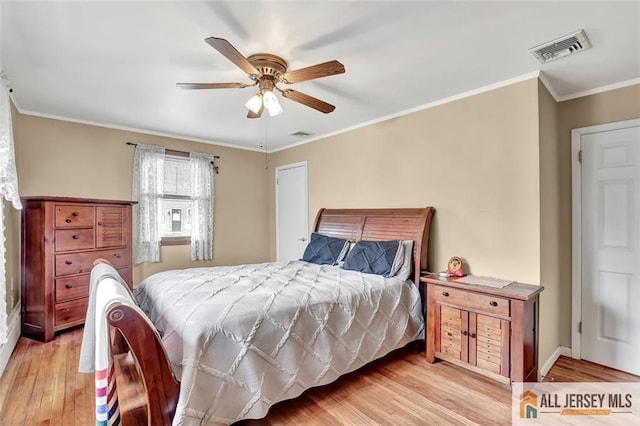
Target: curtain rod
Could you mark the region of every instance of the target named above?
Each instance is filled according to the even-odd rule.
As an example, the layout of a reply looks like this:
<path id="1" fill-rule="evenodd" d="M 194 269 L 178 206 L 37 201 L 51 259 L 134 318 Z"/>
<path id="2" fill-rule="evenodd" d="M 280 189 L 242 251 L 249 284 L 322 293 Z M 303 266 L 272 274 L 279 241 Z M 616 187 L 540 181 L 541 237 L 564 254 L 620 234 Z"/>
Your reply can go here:
<path id="1" fill-rule="evenodd" d="M 188 156 L 189 152 L 185 151 L 170 149 L 167 148 L 166 150 L 171 151 L 176 153 L 187 154 Z M 134 146 L 134 147 L 138 145 L 137 143 L 130 142 L 126 142 L 126 145 Z M 217 155 L 212 156 L 216 159 L 218 159 L 221 157 Z"/>
<path id="2" fill-rule="evenodd" d="M 171 153 L 187 156 L 189 155 L 189 152 L 177 150 L 170 149 L 166 149 L 170 154 L 171 156 Z M 215 165 L 214 161 L 220 158 L 220 156 L 216 155 L 213 156 L 214 159 L 211 163 L 213 167 L 212 167 L 216 174 L 219 174 L 219 166 Z M 139 144 L 131 142 L 126 142 L 126 145 L 128 145 L 136 147 Z"/>

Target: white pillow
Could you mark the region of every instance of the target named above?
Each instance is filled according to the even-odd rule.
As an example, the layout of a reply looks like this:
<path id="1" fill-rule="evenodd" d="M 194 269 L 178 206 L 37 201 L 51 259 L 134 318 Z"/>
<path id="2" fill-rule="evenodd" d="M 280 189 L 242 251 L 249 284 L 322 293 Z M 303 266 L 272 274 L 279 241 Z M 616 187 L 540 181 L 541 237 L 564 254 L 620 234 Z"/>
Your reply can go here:
<path id="1" fill-rule="evenodd" d="M 413 240 L 402 240 L 399 250 L 403 250 L 402 261 L 397 269 L 392 269 L 392 275 L 397 277 L 404 281 L 406 281 L 411 275 L 413 268 Z M 394 268 L 396 265 L 394 261 Z M 397 271 L 394 274 L 393 271 Z"/>
<path id="2" fill-rule="evenodd" d="M 349 240 L 349 243 L 341 253 L 337 264 L 341 269 L 349 252 L 352 250 L 356 243 L 355 241 Z"/>
<path id="3" fill-rule="evenodd" d="M 399 241 L 398 249 L 395 256 L 389 275 L 386 277 L 395 277 L 403 265 L 405 261 L 405 257 L 404 252 L 405 248 L 403 242 L 404 241 Z"/>

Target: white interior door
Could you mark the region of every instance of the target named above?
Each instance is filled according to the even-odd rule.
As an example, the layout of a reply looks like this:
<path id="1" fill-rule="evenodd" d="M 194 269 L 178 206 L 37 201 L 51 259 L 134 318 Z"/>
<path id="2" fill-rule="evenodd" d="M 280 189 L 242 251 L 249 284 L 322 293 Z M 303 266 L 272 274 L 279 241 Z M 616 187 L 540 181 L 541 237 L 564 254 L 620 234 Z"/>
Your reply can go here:
<path id="1" fill-rule="evenodd" d="M 582 307 L 582 346 L 581 357 L 593 362 L 640 375 L 640 247 L 640 126 L 581 135 L 582 165 Z"/>
<path id="2" fill-rule="evenodd" d="M 276 253 L 278 261 L 296 260 L 301 258 L 307 245 L 308 231 L 307 171 L 307 163 L 303 162 L 276 168 Z"/>

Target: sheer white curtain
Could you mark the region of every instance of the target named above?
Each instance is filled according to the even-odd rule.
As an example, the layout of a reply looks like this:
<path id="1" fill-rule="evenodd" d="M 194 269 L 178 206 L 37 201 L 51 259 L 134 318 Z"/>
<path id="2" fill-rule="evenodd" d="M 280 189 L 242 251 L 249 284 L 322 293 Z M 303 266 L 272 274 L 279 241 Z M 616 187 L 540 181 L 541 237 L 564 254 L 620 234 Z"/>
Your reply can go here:
<path id="1" fill-rule="evenodd" d="M 209 260 L 213 259 L 213 199 L 214 193 L 213 170 L 212 164 L 214 156 L 202 153 L 190 152 L 191 178 L 191 212 L 192 216 L 191 243 L 191 260 Z"/>
<path id="2" fill-rule="evenodd" d="M 160 217 L 162 206 L 165 151 L 164 147 L 137 144 L 134 158 L 133 199 L 138 202 L 134 207 L 134 235 L 134 263 L 138 264 L 147 261 L 160 262 L 160 251 L 161 229 Z"/>
<path id="3" fill-rule="evenodd" d="M 7 341 L 7 332 L 8 330 L 6 308 L 6 274 L 5 265 L 6 261 L 5 254 L 6 256 L 5 247 L 4 210 L 4 201 L 0 198 L 0 346 L 4 345 Z"/>
<path id="4" fill-rule="evenodd" d="M 5 199 L 11 202 L 14 208 L 21 209 L 22 207 L 18 191 L 17 173 L 16 171 L 12 127 L 10 100 L 8 95 L 7 82 L 3 73 L 0 77 L 2 81 L 0 84 L 0 345 L 6 343 L 7 335 L 6 298 L 5 243 L 4 214 L 4 201 Z"/>

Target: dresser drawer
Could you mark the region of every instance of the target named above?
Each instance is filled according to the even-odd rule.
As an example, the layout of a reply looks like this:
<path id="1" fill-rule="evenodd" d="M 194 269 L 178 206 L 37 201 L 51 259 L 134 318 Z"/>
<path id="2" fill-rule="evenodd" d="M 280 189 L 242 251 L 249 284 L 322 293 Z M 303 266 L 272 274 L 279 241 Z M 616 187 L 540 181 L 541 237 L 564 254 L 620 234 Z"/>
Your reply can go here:
<path id="1" fill-rule="evenodd" d="M 59 254 L 55 256 L 55 270 L 56 276 L 61 276 L 74 274 L 87 273 L 92 269 L 94 260 L 100 258 L 106 259 L 116 268 L 121 268 L 129 265 L 131 260 L 127 258 L 127 254 L 125 249 L 116 249 L 112 250 L 101 250 L 83 253 L 63 254 Z"/>
<path id="2" fill-rule="evenodd" d="M 94 206 L 63 205 L 56 205 L 55 212 L 55 227 L 79 227 L 88 226 L 93 227 L 94 225 L 95 217 Z"/>
<path id="3" fill-rule="evenodd" d="M 510 313 L 510 304 L 508 299 L 461 290 L 453 288 L 435 285 L 435 302 L 438 303 L 461 307 L 465 309 L 496 316 L 505 317 L 509 317 Z"/>
<path id="4" fill-rule="evenodd" d="M 65 251 L 86 249 L 90 249 L 94 248 L 94 237 L 95 235 L 93 227 L 86 229 L 60 229 L 55 231 L 55 251 Z"/>
<path id="5" fill-rule="evenodd" d="M 55 304 L 55 323 L 56 327 L 70 325 L 73 323 L 83 323 L 85 319 L 88 305 L 88 298 L 83 298 L 77 300 Z"/>
<path id="6" fill-rule="evenodd" d="M 85 275 L 62 278 L 55 279 L 55 298 L 56 302 L 65 301 L 82 297 L 87 297 L 89 293 L 90 274 L 85 274 Z"/>

